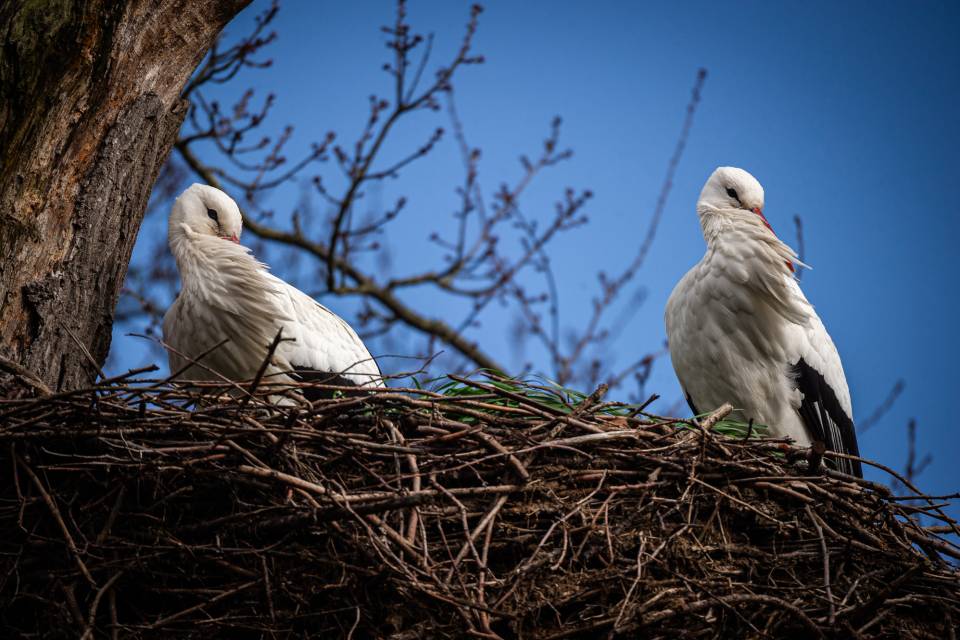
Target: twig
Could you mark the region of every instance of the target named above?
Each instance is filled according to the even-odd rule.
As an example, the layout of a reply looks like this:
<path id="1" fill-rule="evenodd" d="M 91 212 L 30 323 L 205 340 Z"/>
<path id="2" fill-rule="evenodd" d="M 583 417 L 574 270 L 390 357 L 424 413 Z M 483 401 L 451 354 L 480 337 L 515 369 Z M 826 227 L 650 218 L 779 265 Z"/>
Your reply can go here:
<path id="1" fill-rule="evenodd" d="M 708 431 L 727 416 L 733 411 L 733 406 L 729 403 L 725 403 L 712 412 L 702 420 L 700 421 L 700 425 L 704 431 Z"/>
<path id="2" fill-rule="evenodd" d="M 83 560 L 79 551 L 54 499 L 45 489 L 41 480 L 31 468 L 22 460 L 18 454 L 14 453 L 14 457 L 17 463 L 30 478 L 35 487 L 41 495 L 50 512 L 57 524 L 64 538 L 65 542 L 81 573 L 93 588 L 98 586 Z"/>
<path id="3" fill-rule="evenodd" d="M 29 384 L 36 390 L 45 395 L 52 395 L 53 391 L 38 377 L 32 372 L 13 361 L 1 355 L 0 356 L 0 369 L 16 375 Z"/>
<path id="4" fill-rule="evenodd" d="M 828 621 L 831 626 L 836 623 L 836 611 L 834 599 L 831 588 L 829 553 L 824 535 L 823 530 L 816 518 L 813 517 L 810 506 L 808 503 L 805 507 L 807 513 L 818 534 L 823 560 L 823 579 L 826 596 L 829 606 L 829 617 Z"/>
<path id="5" fill-rule="evenodd" d="M 122 570 L 114 574 L 103 586 L 98 589 L 90 607 L 87 625 L 81 637 L 81 640 L 87 640 L 94 637 L 94 632 L 96 619 L 96 615 L 99 604 L 104 594 L 111 590 L 114 583 L 123 575 L 124 571 Z"/>

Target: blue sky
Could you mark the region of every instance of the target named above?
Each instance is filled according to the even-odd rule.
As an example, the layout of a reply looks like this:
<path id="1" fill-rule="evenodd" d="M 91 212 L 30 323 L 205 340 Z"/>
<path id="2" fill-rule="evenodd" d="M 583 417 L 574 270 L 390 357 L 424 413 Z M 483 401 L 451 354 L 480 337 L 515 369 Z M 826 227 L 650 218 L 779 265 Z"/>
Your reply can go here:
<path id="1" fill-rule="evenodd" d="M 765 185 L 767 217 L 783 238 L 793 243 L 793 214 L 804 220 L 808 272 L 802 284 L 841 351 L 858 419 L 867 416 L 900 377 L 907 387 L 892 411 L 860 440 L 864 455 L 899 468 L 905 457 L 905 425 L 912 416 L 919 422 L 919 450 L 935 455 L 920 484 L 933 493 L 960 489 L 960 472 L 951 460 L 960 447 L 960 435 L 949 412 L 960 392 L 959 345 L 955 328 L 960 296 L 953 271 L 960 220 L 957 106 L 960 102 L 960 6 L 955 3 L 817 2 L 498 2 L 485 3 L 475 48 L 487 62 L 464 70 L 456 83 L 457 105 L 471 145 L 483 147 L 481 175 L 488 192 L 519 175 L 518 155 L 536 152 L 554 114 L 564 117 L 562 139 L 576 154 L 535 186 L 523 205 L 531 215 L 548 214 L 564 186 L 590 188 L 595 195 L 587 210 L 591 224 L 557 240 L 550 252 L 558 278 L 563 326 L 576 326 L 585 320 L 599 269 L 614 273 L 633 257 L 649 221 L 698 68 L 709 70 L 701 103 L 655 245 L 638 279 L 648 298 L 609 354 L 613 364 L 656 349 L 664 339 L 662 308 L 674 285 L 705 249 L 693 207 L 702 184 L 718 164 L 747 168 Z M 280 9 L 271 69 L 244 73 L 213 96 L 227 104 L 247 87 L 279 95 L 269 127 L 293 124 L 300 149 L 334 129 L 343 141 L 352 141 L 365 121 L 368 94 L 389 92 L 389 81 L 380 68 L 388 55 L 379 27 L 393 20 L 391 2 L 288 2 Z M 375 195 L 385 203 L 402 193 L 411 199 L 406 212 L 387 229 L 393 264 L 400 271 L 437 256 L 426 238 L 429 229 L 449 225 L 462 172 L 454 142 L 449 138 L 429 157 Z M 435 60 L 444 60 L 458 46 L 469 3 L 413 0 L 408 10 L 415 30 L 436 33 Z M 545 366 L 541 352 L 516 353 L 505 336 L 512 318 L 492 312 L 473 336 L 510 366 Z M 448 124 L 442 114 L 418 114 L 397 131 L 383 155 L 394 158 L 421 143 L 426 132 Z M 113 369 L 136 366 L 148 357 L 125 324 L 115 330 Z M 680 396 L 669 360 L 658 361 L 647 389 L 662 394 L 661 410 Z M 133 262 L 143 264 L 164 228 L 163 214 L 147 220 Z M 273 270 L 314 293 L 320 290 L 308 273 L 289 274 L 281 257 L 270 255 Z M 228 34 L 243 34 L 266 3 L 257 0 L 228 27 Z M 280 213 L 294 208 L 300 191 L 293 186 L 275 193 L 269 204 Z M 424 295 L 417 303 L 445 316 L 444 300 Z M 327 300 L 350 319 L 351 304 Z"/>

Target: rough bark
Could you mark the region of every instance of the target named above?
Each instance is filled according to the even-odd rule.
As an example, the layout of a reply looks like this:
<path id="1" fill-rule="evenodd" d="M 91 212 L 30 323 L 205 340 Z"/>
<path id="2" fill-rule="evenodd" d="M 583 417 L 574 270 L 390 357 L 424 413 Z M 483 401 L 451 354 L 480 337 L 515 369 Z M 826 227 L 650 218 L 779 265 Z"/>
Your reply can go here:
<path id="1" fill-rule="evenodd" d="M 90 382 L 109 350 L 113 313 L 137 232 L 155 178 L 176 137 L 187 108 L 179 93 L 225 24 L 251 0 L 18 0 L 0 4 L 0 331 L 0 374 L 24 367 L 53 389 L 73 388 Z"/>

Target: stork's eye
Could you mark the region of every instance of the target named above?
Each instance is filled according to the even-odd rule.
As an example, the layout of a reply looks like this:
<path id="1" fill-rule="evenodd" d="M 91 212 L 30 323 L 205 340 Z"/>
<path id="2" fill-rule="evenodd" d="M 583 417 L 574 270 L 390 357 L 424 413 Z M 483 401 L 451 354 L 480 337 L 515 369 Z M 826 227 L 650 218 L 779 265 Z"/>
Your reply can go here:
<path id="1" fill-rule="evenodd" d="M 213 220 L 217 222 L 218 222 L 218 214 L 216 210 L 212 209 L 208 209 L 207 212 L 208 217 Z"/>
<path id="2" fill-rule="evenodd" d="M 740 201 L 737 193 L 735 189 L 731 188 L 727 188 L 726 190 L 726 194 L 730 197 L 738 201 L 739 202 Z"/>

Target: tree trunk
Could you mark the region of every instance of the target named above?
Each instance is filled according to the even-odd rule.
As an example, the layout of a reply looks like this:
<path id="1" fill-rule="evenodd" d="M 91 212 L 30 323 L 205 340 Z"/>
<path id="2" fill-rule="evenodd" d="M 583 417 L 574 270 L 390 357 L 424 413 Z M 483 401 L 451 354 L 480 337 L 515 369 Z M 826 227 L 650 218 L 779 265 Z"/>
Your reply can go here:
<path id="1" fill-rule="evenodd" d="M 179 97 L 184 85 L 225 24 L 251 0 L 9 0 L 0 6 L 0 249 L 0 373 L 27 370 L 52 389 L 76 388 L 91 381 L 108 353 L 113 314 L 133 246 L 154 181 L 175 140 L 188 105 Z"/>

